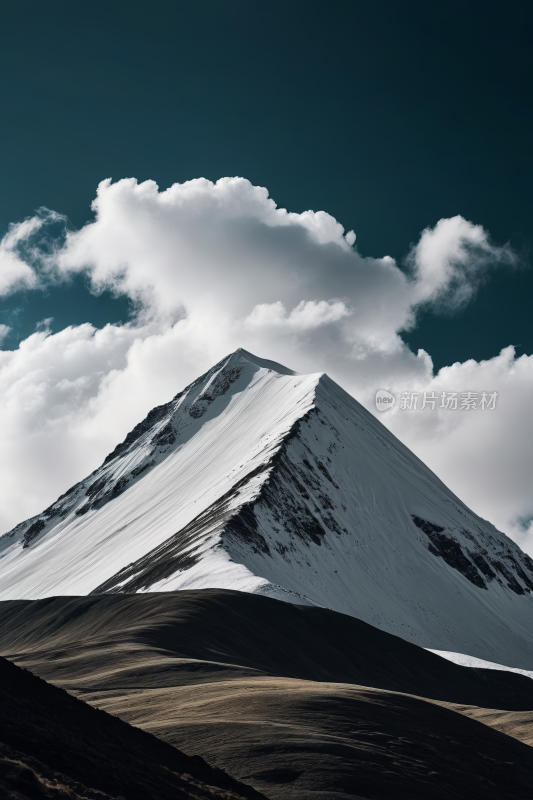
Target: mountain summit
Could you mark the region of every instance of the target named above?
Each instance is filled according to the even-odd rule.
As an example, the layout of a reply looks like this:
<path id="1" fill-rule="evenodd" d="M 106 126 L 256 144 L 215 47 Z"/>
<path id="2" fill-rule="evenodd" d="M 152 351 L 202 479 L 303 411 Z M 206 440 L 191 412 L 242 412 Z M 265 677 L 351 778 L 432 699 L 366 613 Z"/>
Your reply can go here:
<path id="1" fill-rule="evenodd" d="M 325 374 L 302 375 L 240 349 L 223 360 L 164 405 L 154 408 L 88 478 L 78 483 L 41 514 L 20 524 L 0 539 L 0 599 L 12 599 L 84 594 L 154 592 L 207 588 L 225 588 L 267 595 L 295 603 L 319 605 L 354 616 L 424 647 L 463 653 L 525 669 L 533 669 L 533 561 L 510 539 L 473 513 L 418 459 L 373 416 Z"/>

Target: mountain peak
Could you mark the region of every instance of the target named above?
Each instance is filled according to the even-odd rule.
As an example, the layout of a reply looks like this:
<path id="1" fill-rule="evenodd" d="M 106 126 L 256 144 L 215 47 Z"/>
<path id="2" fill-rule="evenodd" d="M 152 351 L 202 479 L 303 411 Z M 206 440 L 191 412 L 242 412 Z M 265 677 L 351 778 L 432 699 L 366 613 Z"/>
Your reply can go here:
<path id="1" fill-rule="evenodd" d="M 181 589 L 225 588 L 267 595 L 292 602 L 324 606 L 351 615 L 427 648 L 462 653 L 524 669 L 533 669 L 533 561 L 513 542 L 471 511 L 369 412 L 323 373 L 303 375 L 238 348 L 167 403 L 152 410 L 109 455 L 102 466 L 39 515 L 0 538 L 0 597 L 10 599 L 96 593 L 177 591 Z"/>
<path id="2" fill-rule="evenodd" d="M 227 365 L 240 364 L 247 362 L 264 369 L 268 369 L 283 375 L 295 376 L 300 374 L 292 370 L 277 362 L 261 358 L 256 356 L 243 348 L 239 348 L 228 358 Z"/>

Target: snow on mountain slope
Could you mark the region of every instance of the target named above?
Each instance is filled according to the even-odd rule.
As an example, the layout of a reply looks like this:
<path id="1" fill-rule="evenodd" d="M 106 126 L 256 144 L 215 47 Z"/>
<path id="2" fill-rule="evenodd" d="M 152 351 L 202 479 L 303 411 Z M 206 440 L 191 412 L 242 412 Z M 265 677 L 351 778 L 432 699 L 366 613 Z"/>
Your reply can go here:
<path id="1" fill-rule="evenodd" d="M 430 650 L 429 651 L 458 665 L 478 669 L 485 669 L 499 671 L 510 672 L 522 675 L 533 680 L 533 671 L 510 667 L 463 654 L 461 653 L 452 653 L 448 651 Z"/>
<path id="2" fill-rule="evenodd" d="M 0 539 L 0 598 L 7 598 L 89 593 L 129 563 L 135 562 L 162 544 L 172 552 L 172 571 L 186 568 L 203 556 L 209 560 L 208 572 L 233 588 L 252 590 L 265 581 L 251 574 L 243 565 L 231 563 L 223 550 L 212 552 L 225 522 L 240 505 L 257 494 L 270 460 L 295 421 L 313 406 L 314 388 L 320 375 L 298 376 L 277 364 L 273 371 L 267 361 L 249 360 L 239 351 L 223 361 L 164 406 L 153 409 L 87 480 L 80 482 L 41 515 L 22 524 Z"/>
<path id="3" fill-rule="evenodd" d="M 171 591 L 180 589 L 214 587 L 261 593 L 296 602 L 321 605 L 352 615 L 424 647 L 463 653 L 524 669 L 533 668 L 533 561 L 503 534 L 471 512 L 433 474 L 374 417 L 324 374 L 302 375 L 238 349 L 164 406 L 154 409 L 108 457 L 102 466 L 39 516 L 20 525 L 0 539 L 0 599 L 108 592 Z"/>

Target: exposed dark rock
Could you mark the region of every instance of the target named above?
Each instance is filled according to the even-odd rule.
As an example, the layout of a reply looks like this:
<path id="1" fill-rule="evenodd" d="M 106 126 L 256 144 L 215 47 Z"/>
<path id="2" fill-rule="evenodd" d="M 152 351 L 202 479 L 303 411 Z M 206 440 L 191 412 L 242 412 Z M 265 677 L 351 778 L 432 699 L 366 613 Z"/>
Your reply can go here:
<path id="1" fill-rule="evenodd" d="M 330 530 L 340 535 L 347 533 L 347 531 L 339 525 L 339 524 L 331 514 L 327 514 L 323 516 L 323 518 L 325 523 Z"/>
<path id="2" fill-rule="evenodd" d="M 136 477 L 141 474 L 155 464 L 155 460 L 150 460 L 132 470 L 131 476 Z"/>
<path id="3" fill-rule="evenodd" d="M 318 461 L 317 462 L 317 466 L 318 468 L 330 483 L 337 489 L 340 487 L 334 482 L 334 481 L 326 467 L 322 462 Z"/>
<path id="4" fill-rule="evenodd" d="M 440 533 L 446 530 L 442 527 L 428 521 L 424 520 L 418 516 L 412 515 L 412 519 L 416 526 L 420 528 L 425 534 Z"/>
<path id="5" fill-rule="evenodd" d="M 86 495 L 89 497 L 92 497 L 97 494 L 103 489 L 105 488 L 106 484 L 106 477 L 96 481 L 90 485 L 86 491 Z"/>
<path id="6" fill-rule="evenodd" d="M 520 565 L 512 554 L 509 552 L 505 555 L 507 562 L 510 562 L 511 568 L 514 569 L 519 578 L 524 582 L 527 588 L 526 591 L 530 591 L 533 590 L 533 582 L 530 577 L 526 575 L 526 574 Z"/>
<path id="7" fill-rule="evenodd" d="M 506 582 L 507 587 L 518 595 L 522 595 L 533 590 L 533 582 L 526 574 L 511 552 L 502 553 L 502 557 L 510 563 L 507 567 L 501 560 L 490 557 L 486 551 L 478 552 L 467 551 L 468 557 L 464 554 L 460 545 L 451 535 L 444 533 L 444 528 L 412 514 L 413 522 L 427 535 L 431 542 L 429 549 L 433 554 L 441 557 L 451 566 L 463 574 L 470 581 L 481 588 L 487 588 L 480 572 L 490 581 L 495 579 L 502 585 L 502 577 Z M 477 542 L 476 537 L 463 527 L 462 531 L 473 543 Z M 529 557 L 525 553 L 522 562 L 529 569 Z M 527 588 L 525 590 L 517 580 L 516 575 L 524 582 Z"/>
<path id="8" fill-rule="evenodd" d="M 525 594 L 523 587 L 519 584 L 515 577 L 512 573 L 502 562 L 498 560 L 492 559 L 491 562 L 493 567 L 507 580 L 507 584 L 508 588 L 515 592 L 516 594 L 521 595 Z"/>
<path id="9" fill-rule="evenodd" d="M 41 531 L 46 527 L 46 522 L 41 519 L 37 519 L 27 530 L 24 535 L 23 540 L 23 549 L 29 546 L 32 540 L 36 538 Z"/>
<path id="10" fill-rule="evenodd" d="M 113 451 L 105 458 L 103 465 L 108 463 L 123 453 L 143 435 L 147 432 L 158 422 L 171 412 L 176 399 L 176 398 L 166 404 L 156 407 L 149 412 L 145 419 L 134 427 L 132 431 L 128 434 L 123 442 L 117 445 Z"/>
<path id="11" fill-rule="evenodd" d="M 412 517 L 414 523 L 427 535 L 430 540 L 429 550 L 432 554 L 442 558 L 450 566 L 462 574 L 473 584 L 480 588 L 487 589 L 486 584 L 476 567 L 464 553 L 459 543 L 450 535 L 445 533 L 444 528 L 414 515 Z"/>
<path id="12" fill-rule="evenodd" d="M 195 400 L 190 407 L 188 412 L 190 416 L 196 419 L 201 417 L 207 410 L 210 404 L 217 398 L 225 394 L 233 383 L 238 379 L 242 371 L 242 367 L 238 366 L 224 369 L 219 372 L 204 393 Z"/>
<path id="13" fill-rule="evenodd" d="M 248 503 L 243 506 L 238 513 L 229 520 L 225 529 L 225 533 L 236 537 L 248 543 L 255 553 L 261 552 L 270 556 L 270 549 L 265 539 L 258 529 L 257 519 L 254 510 L 253 504 Z"/>
<path id="14" fill-rule="evenodd" d="M 304 499 L 309 498 L 309 493 L 299 493 L 301 485 L 288 467 L 286 461 L 280 461 L 276 470 L 272 472 L 261 492 L 261 501 L 269 510 L 272 515 L 280 524 L 283 530 L 290 534 L 297 536 L 307 543 L 312 542 L 320 547 L 325 534 L 324 528 L 319 520 L 309 509 Z"/>
<path id="15" fill-rule="evenodd" d="M 113 487 L 111 491 L 111 498 L 116 498 L 126 490 L 129 480 L 127 476 L 122 476 L 116 483 Z"/>
<path id="16" fill-rule="evenodd" d="M 152 440 L 153 445 L 159 447 L 163 447 L 174 444 L 176 440 L 176 434 L 172 425 L 170 420 Z"/>
<path id="17" fill-rule="evenodd" d="M 478 552 L 479 553 L 470 552 L 470 557 L 476 565 L 482 574 L 486 576 L 490 580 L 496 579 L 496 574 L 491 568 L 489 564 L 482 554 Z"/>
<path id="18" fill-rule="evenodd" d="M 326 494 L 322 494 L 321 496 L 320 494 L 320 500 L 323 508 L 326 509 L 331 509 L 335 508 L 331 500 Z"/>
<path id="19" fill-rule="evenodd" d="M 75 512 L 76 516 L 81 516 L 85 514 L 90 510 L 94 510 L 102 508 L 106 503 L 122 494 L 128 486 L 129 480 L 129 476 L 123 476 L 111 486 L 109 483 L 109 479 L 103 478 L 97 481 L 90 486 L 86 493 L 91 499 L 77 508 Z"/>
<path id="20" fill-rule="evenodd" d="M 300 494 L 304 499 L 309 500 L 310 496 L 308 492 L 304 487 L 299 481 L 295 474 L 293 472 L 292 476 L 292 481 L 295 485 L 297 489 Z M 320 499 L 325 498 L 322 503 L 330 502 L 328 498 L 323 494 Z"/>
<path id="21" fill-rule="evenodd" d="M 524 564 L 533 575 L 533 559 L 530 558 L 530 556 L 524 553 L 522 561 L 523 559 Z"/>

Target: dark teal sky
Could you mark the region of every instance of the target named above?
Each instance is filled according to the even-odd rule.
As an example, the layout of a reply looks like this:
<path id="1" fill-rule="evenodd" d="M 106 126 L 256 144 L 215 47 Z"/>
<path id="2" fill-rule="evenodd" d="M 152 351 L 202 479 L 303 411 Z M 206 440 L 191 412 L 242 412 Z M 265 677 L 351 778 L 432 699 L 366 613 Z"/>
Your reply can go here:
<path id="1" fill-rule="evenodd" d="M 533 17 L 525 2 L 310 2 L 137 2 L 100 3 L 19 3 L 4 11 L 0 33 L 0 72 L 3 114 L 0 129 L 0 229 L 31 214 L 42 205 L 66 215 L 75 228 L 91 217 L 90 207 L 98 182 L 105 177 L 155 179 L 162 188 L 191 178 L 239 175 L 266 187 L 277 203 L 291 210 L 324 209 L 357 233 L 357 246 L 363 255 L 403 257 L 424 228 L 456 213 L 484 226 L 499 245 L 509 240 L 526 254 L 533 241 L 532 188 L 533 107 L 531 98 Z M 533 331 L 529 321 L 533 287 L 533 270 L 496 271 L 467 310 L 453 316 L 426 315 L 407 339 L 413 348 L 424 347 L 439 367 L 457 360 L 489 358 L 511 343 L 521 352 L 533 353 Z M 13 297 L 0 304 L 0 321 L 14 326 L 11 348 L 43 318 L 54 317 L 53 330 L 71 323 L 126 320 L 129 308 L 125 301 L 91 297 L 82 283 Z"/>

